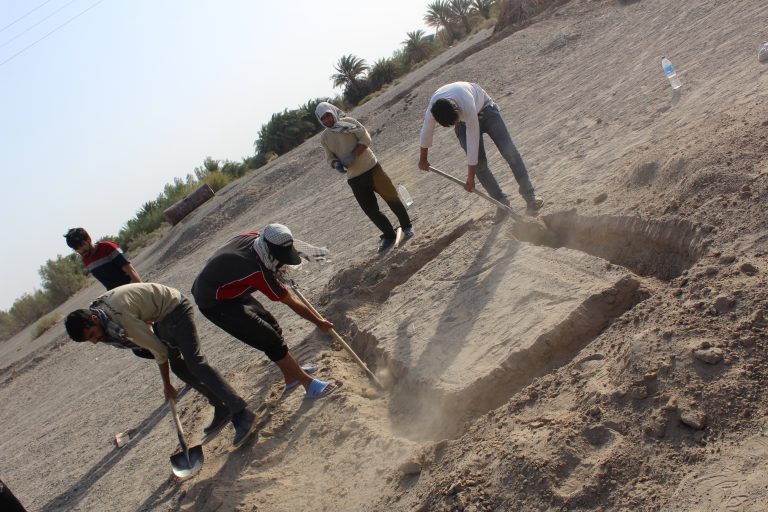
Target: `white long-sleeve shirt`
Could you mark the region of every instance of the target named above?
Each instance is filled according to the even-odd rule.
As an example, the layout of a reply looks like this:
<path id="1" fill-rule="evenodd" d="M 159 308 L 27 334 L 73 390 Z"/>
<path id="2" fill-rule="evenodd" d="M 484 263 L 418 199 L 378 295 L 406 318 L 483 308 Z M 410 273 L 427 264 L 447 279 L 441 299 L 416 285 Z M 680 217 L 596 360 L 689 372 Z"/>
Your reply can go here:
<path id="1" fill-rule="evenodd" d="M 436 100 L 447 99 L 453 100 L 459 107 L 459 117 L 457 122 L 464 122 L 466 126 L 466 152 L 468 165 L 477 165 L 479 148 L 480 134 L 478 114 L 486 104 L 491 101 L 490 96 L 477 83 L 461 82 L 456 82 L 440 87 L 432 96 L 425 114 L 423 125 L 420 134 L 420 147 L 425 148 L 432 147 L 434 130 L 436 125 L 436 121 L 430 111 Z"/>

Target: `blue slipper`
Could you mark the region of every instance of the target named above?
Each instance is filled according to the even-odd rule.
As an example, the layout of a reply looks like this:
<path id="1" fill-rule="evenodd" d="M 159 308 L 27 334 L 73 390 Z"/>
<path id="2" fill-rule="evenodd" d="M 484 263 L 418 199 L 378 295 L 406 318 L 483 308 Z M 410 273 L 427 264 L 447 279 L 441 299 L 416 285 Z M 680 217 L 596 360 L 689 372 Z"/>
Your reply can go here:
<path id="1" fill-rule="evenodd" d="M 299 379 L 285 385 L 284 392 L 285 393 L 295 388 L 300 384 Z M 317 369 L 316 365 L 312 365 L 308 366 L 301 367 L 307 374 L 313 374 Z"/>
<path id="2" fill-rule="evenodd" d="M 333 393 L 339 386 L 338 384 L 322 381 L 318 379 L 313 379 L 305 394 L 305 399 L 317 399 L 326 397 Z"/>

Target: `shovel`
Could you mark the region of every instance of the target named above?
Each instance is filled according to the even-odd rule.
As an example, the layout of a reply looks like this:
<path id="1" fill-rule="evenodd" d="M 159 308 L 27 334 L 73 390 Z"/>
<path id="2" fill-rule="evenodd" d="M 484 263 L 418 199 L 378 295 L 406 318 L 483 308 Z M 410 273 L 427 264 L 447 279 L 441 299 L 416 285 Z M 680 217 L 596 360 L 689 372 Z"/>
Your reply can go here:
<path id="1" fill-rule="evenodd" d="M 541 245 L 547 245 L 553 247 L 558 247 L 561 245 L 558 236 L 547 227 L 544 222 L 533 220 L 528 220 L 515 213 L 511 207 L 496 200 L 474 187 L 473 192 L 507 213 L 515 221 L 513 229 L 514 236 L 519 239 L 535 243 Z M 465 182 L 449 174 L 430 166 L 429 170 L 464 187 Z"/>
<path id="2" fill-rule="evenodd" d="M 204 461 L 204 456 L 202 446 L 198 445 L 188 448 L 176 407 L 175 400 L 171 399 L 169 401 L 178 436 L 179 443 L 183 451 L 170 456 L 173 474 L 177 477 L 183 479 L 190 477 L 198 473 L 202 466 Z"/>
<path id="3" fill-rule="evenodd" d="M 514 211 L 511 207 L 496 200 L 474 187 L 473 192 L 496 206 L 496 207 L 508 212 L 511 218 L 518 222 L 522 221 L 522 217 Z M 429 170 L 454 182 L 464 187 L 465 186 L 465 182 L 451 175 L 431 166 L 430 165 Z"/>
<path id="4" fill-rule="evenodd" d="M 330 329 L 330 333 L 334 339 L 340 343 L 343 347 L 353 358 L 358 365 L 363 369 L 370 380 L 377 386 L 379 390 L 384 390 L 384 386 L 375 375 L 357 355 L 354 351 L 334 329 Z M 304 305 L 314 313 L 315 315 L 320 316 L 318 312 L 297 288 L 293 282 L 291 286 L 293 290 Z"/>

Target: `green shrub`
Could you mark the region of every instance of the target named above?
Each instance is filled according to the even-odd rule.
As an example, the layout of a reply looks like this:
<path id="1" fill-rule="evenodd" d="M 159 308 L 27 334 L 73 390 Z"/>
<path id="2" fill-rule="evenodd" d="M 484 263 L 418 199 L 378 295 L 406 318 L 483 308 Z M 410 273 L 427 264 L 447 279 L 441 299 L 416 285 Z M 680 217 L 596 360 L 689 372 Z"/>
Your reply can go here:
<path id="1" fill-rule="evenodd" d="M 83 287 L 88 273 L 79 256 L 75 252 L 63 257 L 60 254 L 55 260 L 49 259 L 39 270 L 43 286 L 48 296 L 50 305 L 55 306 L 62 303 Z"/>
<path id="2" fill-rule="evenodd" d="M 41 318 L 34 324 L 32 332 L 33 339 L 36 339 L 63 319 L 63 315 L 59 313 L 51 313 L 46 315 Z"/>
<path id="3" fill-rule="evenodd" d="M 7 311 L 0 311 L 0 340 L 6 340 L 12 336 L 19 330 L 18 325 L 17 319 Z"/>
<path id="4" fill-rule="evenodd" d="M 9 313 L 16 319 L 18 328 L 22 329 L 33 322 L 41 316 L 50 310 L 51 306 L 49 302 L 48 294 L 40 290 L 36 290 L 31 293 L 26 293 L 14 301 Z"/>
<path id="5" fill-rule="evenodd" d="M 386 85 L 390 83 L 398 77 L 401 72 L 400 63 L 393 58 L 382 58 L 374 63 L 367 77 L 370 87 L 373 91 L 377 91 L 381 89 Z"/>
<path id="6" fill-rule="evenodd" d="M 228 184 L 235 179 L 220 171 L 219 171 L 209 173 L 203 178 L 203 182 L 209 185 L 214 192 L 216 192 Z"/>
<path id="7" fill-rule="evenodd" d="M 136 253 L 142 249 L 148 246 L 158 239 L 169 225 L 170 224 L 164 222 L 156 229 L 150 232 L 137 234 L 136 237 L 129 241 L 127 247 L 132 253 Z"/>

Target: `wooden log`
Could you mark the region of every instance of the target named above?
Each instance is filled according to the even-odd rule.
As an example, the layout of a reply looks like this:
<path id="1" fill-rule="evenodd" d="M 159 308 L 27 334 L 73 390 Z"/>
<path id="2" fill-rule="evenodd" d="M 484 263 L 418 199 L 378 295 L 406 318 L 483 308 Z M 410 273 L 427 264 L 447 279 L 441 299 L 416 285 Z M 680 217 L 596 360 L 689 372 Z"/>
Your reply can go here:
<path id="1" fill-rule="evenodd" d="M 165 218 L 171 225 L 175 225 L 190 213 L 215 195 L 214 192 L 208 184 L 203 184 L 193 192 L 189 194 L 182 199 L 166 209 L 163 213 Z"/>

